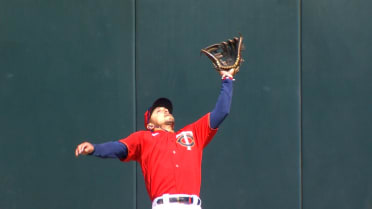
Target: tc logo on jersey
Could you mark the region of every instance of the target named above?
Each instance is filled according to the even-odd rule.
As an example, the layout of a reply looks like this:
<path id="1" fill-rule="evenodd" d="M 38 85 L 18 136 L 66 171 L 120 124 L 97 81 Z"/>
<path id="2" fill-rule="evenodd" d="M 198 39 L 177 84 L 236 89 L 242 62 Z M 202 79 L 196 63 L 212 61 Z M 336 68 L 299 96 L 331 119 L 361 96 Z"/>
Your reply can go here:
<path id="1" fill-rule="evenodd" d="M 178 143 L 183 146 L 187 147 L 187 150 L 191 150 L 191 146 L 192 148 L 195 144 L 195 142 L 194 140 L 192 131 L 186 131 L 184 132 L 179 133 L 181 134 L 176 135 L 177 140 L 177 144 Z"/>

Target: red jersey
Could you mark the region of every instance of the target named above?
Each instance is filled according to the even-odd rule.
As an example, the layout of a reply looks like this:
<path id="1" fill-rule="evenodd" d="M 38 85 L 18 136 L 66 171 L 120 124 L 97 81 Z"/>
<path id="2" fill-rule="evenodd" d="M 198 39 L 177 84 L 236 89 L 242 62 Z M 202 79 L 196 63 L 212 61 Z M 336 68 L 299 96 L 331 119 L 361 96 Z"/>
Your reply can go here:
<path id="1" fill-rule="evenodd" d="M 201 182 L 201 167 L 203 148 L 206 147 L 218 130 L 210 128 L 209 123 L 209 117 L 210 113 L 208 113 L 194 123 L 186 126 L 175 133 L 164 131 L 139 131 L 132 134 L 126 138 L 119 140 L 127 146 L 128 150 L 128 157 L 121 161 L 129 161 L 136 160 L 141 166 L 145 181 L 147 190 L 151 200 L 164 194 L 180 194 L 199 195 Z"/>

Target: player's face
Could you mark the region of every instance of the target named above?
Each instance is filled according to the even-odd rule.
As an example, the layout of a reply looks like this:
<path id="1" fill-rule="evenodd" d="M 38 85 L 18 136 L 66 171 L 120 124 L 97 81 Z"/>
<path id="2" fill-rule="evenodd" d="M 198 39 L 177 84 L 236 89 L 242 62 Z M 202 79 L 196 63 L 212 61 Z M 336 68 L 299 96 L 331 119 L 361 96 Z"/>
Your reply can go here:
<path id="1" fill-rule="evenodd" d="M 174 119 L 173 115 L 171 114 L 167 108 L 163 107 L 159 107 L 155 108 L 151 116 L 150 122 L 151 121 L 155 126 L 168 125 L 173 125 L 175 120 Z"/>

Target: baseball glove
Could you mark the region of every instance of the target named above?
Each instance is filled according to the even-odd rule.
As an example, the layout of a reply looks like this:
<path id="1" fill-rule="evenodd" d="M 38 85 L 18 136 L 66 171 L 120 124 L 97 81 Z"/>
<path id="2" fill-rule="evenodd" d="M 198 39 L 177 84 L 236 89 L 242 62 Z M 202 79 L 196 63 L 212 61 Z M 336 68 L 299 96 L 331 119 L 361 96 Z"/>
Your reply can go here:
<path id="1" fill-rule="evenodd" d="M 234 75 L 235 74 L 239 71 L 240 64 L 244 61 L 241 56 L 241 52 L 243 49 L 243 38 L 239 33 L 240 37 L 235 37 L 231 40 L 225 41 L 220 43 L 214 44 L 203 49 L 201 49 L 201 52 L 205 54 L 212 62 L 214 66 L 217 71 L 228 71 L 232 69 L 235 69 Z"/>

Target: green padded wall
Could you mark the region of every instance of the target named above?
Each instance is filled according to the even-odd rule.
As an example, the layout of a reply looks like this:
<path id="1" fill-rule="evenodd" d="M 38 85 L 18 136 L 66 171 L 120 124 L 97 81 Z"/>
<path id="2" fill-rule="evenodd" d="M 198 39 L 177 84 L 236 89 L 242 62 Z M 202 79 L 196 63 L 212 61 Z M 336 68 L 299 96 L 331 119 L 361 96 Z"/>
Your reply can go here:
<path id="1" fill-rule="evenodd" d="M 303 66 L 302 70 L 303 80 L 303 188 L 303 197 L 304 209 L 319 209 L 332 208 L 345 209 L 356 208 L 367 209 L 372 208 L 372 168 L 371 164 L 372 158 L 372 111 L 371 107 L 372 101 L 371 93 L 372 87 L 372 63 L 371 59 L 372 49 L 371 33 L 372 35 L 371 14 L 372 2 L 363 0 L 347 1 L 318 0 L 314 1 L 303 1 L 303 32 Z"/>
<path id="2" fill-rule="evenodd" d="M 133 1 L 17 1 L 0 1 L 0 87 L 1 113 L 0 122 L 1 126 L 0 137 L 0 209 L 39 208 L 57 209 L 66 208 L 113 208 L 134 208 L 134 164 L 123 164 L 116 160 L 103 160 L 84 157 L 76 159 L 74 155 L 75 146 L 85 139 L 96 143 L 124 137 L 135 129 L 133 122 L 134 93 L 133 82 L 133 35 L 134 5 Z"/>

